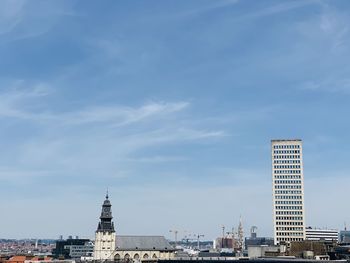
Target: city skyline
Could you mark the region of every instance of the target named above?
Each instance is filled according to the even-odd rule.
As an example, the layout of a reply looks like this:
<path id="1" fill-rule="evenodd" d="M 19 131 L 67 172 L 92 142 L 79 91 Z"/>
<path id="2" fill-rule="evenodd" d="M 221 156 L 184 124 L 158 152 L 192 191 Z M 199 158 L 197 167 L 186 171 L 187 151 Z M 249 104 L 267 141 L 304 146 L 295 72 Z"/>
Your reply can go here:
<path id="1" fill-rule="evenodd" d="M 272 139 L 302 138 L 303 147 L 306 225 L 342 229 L 345 221 L 350 225 L 350 212 L 345 209 L 350 180 L 348 163 L 350 146 L 348 135 L 348 125 L 350 87 L 348 58 L 350 54 L 350 3 L 346 1 L 240 1 L 236 0 L 150 1 L 105 1 L 103 5 L 92 1 L 36 1 L 15 0 L 0 2 L 0 183 L 0 205 L 2 212 L 0 238 L 55 238 L 69 235 L 93 238 L 105 191 L 109 189 L 117 234 L 159 234 L 173 239 L 170 228 L 205 235 L 205 239 L 212 240 L 221 234 L 221 226 L 237 226 L 241 215 L 246 235 L 252 225 L 258 226 L 258 236 L 273 236 L 273 224 L 270 143 Z M 148 219 L 141 222 L 138 217 L 146 214 Z"/>

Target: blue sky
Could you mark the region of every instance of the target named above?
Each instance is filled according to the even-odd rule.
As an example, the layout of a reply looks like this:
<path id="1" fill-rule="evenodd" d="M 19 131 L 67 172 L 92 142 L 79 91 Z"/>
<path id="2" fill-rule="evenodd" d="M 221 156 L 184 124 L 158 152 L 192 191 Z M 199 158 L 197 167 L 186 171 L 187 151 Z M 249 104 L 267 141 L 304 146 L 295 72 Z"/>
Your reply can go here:
<path id="1" fill-rule="evenodd" d="M 226 0 L 126 1 L 46 1 L 3 0 L 0 5 L 0 205 L 2 213 L 0 237 L 18 238 L 29 237 L 52 237 L 75 235 L 93 237 L 107 186 L 110 193 L 117 232 L 121 234 L 158 234 L 170 237 L 169 229 L 179 229 L 181 238 L 184 232 L 205 234 L 207 240 L 221 234 L 221 225 L 236 227 L 242 214 L 246 234 L 252 225 L 258 226 L 258 235 L 272 236 L 270 140 L 276 138 L 302 138 L 304 143 L 306 219 L 307 225 L 342 229 L 345 220 L 350 223 L 350 212 L 346 209 L 350 182 L 349 172 L 350 56 L 350 1 L 248 1 Z"/>

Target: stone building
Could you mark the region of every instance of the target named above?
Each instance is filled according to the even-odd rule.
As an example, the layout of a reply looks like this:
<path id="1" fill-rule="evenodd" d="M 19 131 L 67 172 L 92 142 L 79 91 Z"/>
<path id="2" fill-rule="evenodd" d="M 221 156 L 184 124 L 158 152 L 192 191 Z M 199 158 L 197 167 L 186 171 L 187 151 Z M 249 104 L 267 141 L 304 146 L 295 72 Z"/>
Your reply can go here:
<path id="1" fill-rule="evenodd" d="M 137 260 L 153 258 L 154 259 L 160 258 L 161 259 L 169 259 L 173 257 L 175 250 L 163 236 L 117 236 L 117 246 L 115 250 L 114 256 L 114 260 L 125 259 L 132 259 Z"/>
<path id="2" fill-rule="evenodd" d="M 121 236 L 117 235 L 114 226 L 110 201 L 107 193 L 107 195 L 103 204 L 99 223 L 95 235 L 94 260 L 118 261 L 122 260 L 131 261 L 140 261 L 148 259 L 169 259 L 175 256 L 175 250 L 163 236 Z"/>
<path id="3" fill-rule="evenodd" d="M 99 223 L 95 234 L 94 258 L 96 260 L 108 260 L 113 258 L 115 249 L 116 239 L 116 233 L 114 228 L 114 224 L 112 221 L 113 217 L 112 216 L 111 204 L 107 193 L 105 200 L 103 204 Z"/>

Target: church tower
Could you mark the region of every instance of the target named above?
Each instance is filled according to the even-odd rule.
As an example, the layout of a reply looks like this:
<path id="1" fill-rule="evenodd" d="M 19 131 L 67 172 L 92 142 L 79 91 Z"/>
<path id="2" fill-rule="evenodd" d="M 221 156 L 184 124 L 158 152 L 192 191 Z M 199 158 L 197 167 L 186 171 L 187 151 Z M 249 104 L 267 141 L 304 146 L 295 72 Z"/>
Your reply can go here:
<path id="1" fill-rule="evenodd" d="M 95 235 L 94 260 L 101 260 L 112 259 L 113 261 L 113 256 L 115 249 L 116 235 L 114 227 L 114 223 L 112 221 L 113 217 L 112 216 L 111 205 L 108 194 L 107 192 L 106 198 L 102 206 L 102 209 L 100 219 Z"/>

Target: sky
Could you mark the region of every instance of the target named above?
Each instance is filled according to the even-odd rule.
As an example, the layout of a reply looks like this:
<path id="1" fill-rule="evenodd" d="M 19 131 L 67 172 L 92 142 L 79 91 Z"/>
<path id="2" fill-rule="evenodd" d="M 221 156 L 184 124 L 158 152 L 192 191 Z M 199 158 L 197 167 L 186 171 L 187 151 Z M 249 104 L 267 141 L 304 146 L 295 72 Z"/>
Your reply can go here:
<path id="1" fill-rule="evenodd" d="M 173 238 L 169 230 L 179 230 L 179 239 L 186 235 L 205 234 L 204 239 L 211 240 L 220 235 L 222 224 L 228 229 L 237 228 L 241 215 L 246 236 L 253 225 L 258 226 L 258 236 L 272 236 L 272 189 L 270 149 L 270 139 L 299 138 L 303 140 L 305 187 L 306 225 L 342 229 L 346 221 L 350 226 L 350 212 L 348 208 L 350 142 L 349 138 L 350 122 L 350 2 L 346 0 L 316 1 L 169 0 L 127 1 L 46 1 L 2 0 L 0 7 L 0 238 L 54 238 L 71 235 L 93 238 L 107 188 L 109 192 L 117 234 L 160 235 Z"/>

